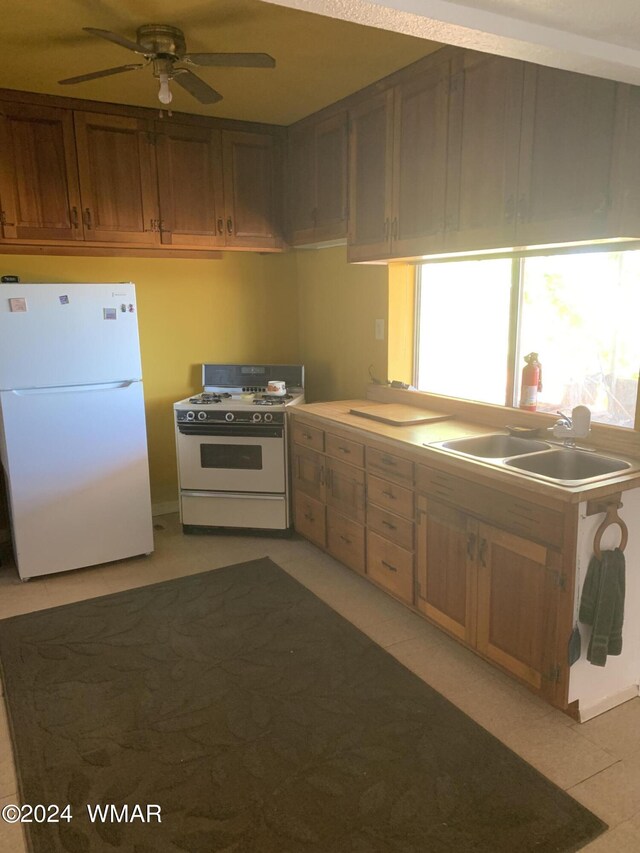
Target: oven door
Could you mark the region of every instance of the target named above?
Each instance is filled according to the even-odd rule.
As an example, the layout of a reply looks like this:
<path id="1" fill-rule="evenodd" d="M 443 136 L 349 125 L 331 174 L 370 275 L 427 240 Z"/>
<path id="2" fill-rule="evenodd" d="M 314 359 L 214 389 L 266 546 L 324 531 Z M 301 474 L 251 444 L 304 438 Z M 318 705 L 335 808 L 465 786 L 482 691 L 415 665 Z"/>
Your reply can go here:
<path id="1" fill-rule="evenodd" d="M 274 426 L 179 423 L 177 435 L 177 444 L 181 490 L 207 490 L 237 492 L 285 493 L 285 448 L 284 427 L 280 425 Z"/>

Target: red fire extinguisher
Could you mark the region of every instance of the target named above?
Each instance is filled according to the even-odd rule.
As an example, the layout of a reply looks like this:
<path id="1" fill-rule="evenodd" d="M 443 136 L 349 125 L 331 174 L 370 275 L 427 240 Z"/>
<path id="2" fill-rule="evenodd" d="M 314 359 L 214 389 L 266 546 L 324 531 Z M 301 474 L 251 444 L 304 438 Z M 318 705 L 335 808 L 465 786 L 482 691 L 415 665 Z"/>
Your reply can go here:
<path id="1" fill-rule="evenodd" d="M 536 411 L 537 405 L 537 395 L 542 389 L 542 367 L 538 359 L 538 353 L 532 352 L 524 357 L 526 363 L 522 371 L 522 376 L 520 400 L 519 407 L 524 410 L 531 411 Z"/>

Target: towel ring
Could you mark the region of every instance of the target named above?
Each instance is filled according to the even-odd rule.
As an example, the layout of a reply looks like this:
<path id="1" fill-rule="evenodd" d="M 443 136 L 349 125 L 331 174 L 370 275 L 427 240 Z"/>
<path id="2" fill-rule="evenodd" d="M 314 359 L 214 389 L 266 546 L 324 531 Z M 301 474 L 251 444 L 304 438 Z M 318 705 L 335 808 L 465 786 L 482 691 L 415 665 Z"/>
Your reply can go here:
<path id="1" fill-rule="evenodd" d="M 619 516 L 617 510 L 623 505 L 620 503 L 612 504 L 607 505 L 606 517 L 597 529 L 594 539 L 594 543 L 593 547 L 595 556 L 600 560 L 602 556 L 601 551 L 601 542 L 603 534 L 608 527 L 614 524 L 619 525 L 621 532 L 621 540 L 618 549 L 623 552 L 627 544 L 628 538 L 628 529 L 625 523 Z"/>

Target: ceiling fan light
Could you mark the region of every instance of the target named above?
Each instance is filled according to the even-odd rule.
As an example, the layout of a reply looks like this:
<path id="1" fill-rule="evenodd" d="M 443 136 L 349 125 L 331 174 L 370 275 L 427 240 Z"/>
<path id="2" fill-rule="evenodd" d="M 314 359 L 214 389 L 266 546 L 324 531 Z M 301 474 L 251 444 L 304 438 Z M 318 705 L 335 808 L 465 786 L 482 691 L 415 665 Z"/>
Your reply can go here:
<path id="1" fill-rule="evenodd" d="M 159 88 L 158 97 L 161 103 L 168 105 L 172 100 L 172 94 L 169 85 L 169 76 L 162 72 L 159 76 L 160 87 Z"/>

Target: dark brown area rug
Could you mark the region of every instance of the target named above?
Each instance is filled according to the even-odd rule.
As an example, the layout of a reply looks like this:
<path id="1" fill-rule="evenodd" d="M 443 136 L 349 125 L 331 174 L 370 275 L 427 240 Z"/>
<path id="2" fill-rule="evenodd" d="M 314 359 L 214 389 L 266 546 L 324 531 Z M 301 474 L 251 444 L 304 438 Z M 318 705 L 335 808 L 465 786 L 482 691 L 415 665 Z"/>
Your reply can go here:
<path id="1" fill-rule="evenodd" d="M 23 803 L 70 805 L 71 820 L 26 825 L 33 853 L 125 851 L 129 853 L 296 853 L 306 851 L 329 853 L 508 853 L 575 851 L 607 828 L 602 822 L 420 680 L 267 558 L 205 573 L 0 621 L 0 657 Z M 126 804 L 130 822 L 89 820 L 86 805 L 114 804 L 120 817 Z M 160 805 L 161 822 L 141 823 L 136 806 Z"/>

